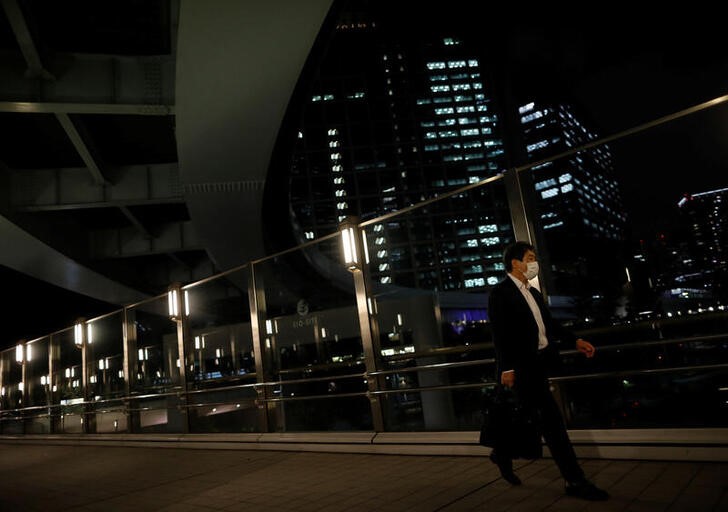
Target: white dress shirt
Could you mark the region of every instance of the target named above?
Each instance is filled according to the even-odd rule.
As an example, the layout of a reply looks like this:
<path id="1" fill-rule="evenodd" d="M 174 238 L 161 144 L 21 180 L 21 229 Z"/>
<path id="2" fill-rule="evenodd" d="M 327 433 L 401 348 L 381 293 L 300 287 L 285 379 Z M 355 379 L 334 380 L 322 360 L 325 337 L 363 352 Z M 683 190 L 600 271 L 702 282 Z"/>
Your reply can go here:
<path id="1" fill-rule="evenodd" d="M 538 332 L 539 336 L 538 341 L 538 349 L 541 350 L 548 346 L 548 340 L 546 336 L 546 332 L 541 313 L 538 305 L 535 299 L 529 290 L 531 286 L 528 280 L 525 284 L 511 274 L 508 274 L 510 277 L 518 287 L 531 310 L 538 327 Z"/>

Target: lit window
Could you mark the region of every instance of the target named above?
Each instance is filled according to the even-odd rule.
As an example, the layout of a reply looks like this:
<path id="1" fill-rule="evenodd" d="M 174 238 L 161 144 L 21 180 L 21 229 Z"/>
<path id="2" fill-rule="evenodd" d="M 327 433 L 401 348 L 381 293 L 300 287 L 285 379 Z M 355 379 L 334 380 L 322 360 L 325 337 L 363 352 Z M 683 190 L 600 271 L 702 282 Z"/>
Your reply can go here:
<path id="1" fill-rule="evenodd" d="M 533 102 L 531 102 L 527 104 L 520 107 L 519 108 L 519 114 L 524 114 L 528 112 L 532 111 L 535 105 Z"/>
<path id="2" fill-rule="evenodd" d="M 478 232 L 481 233 L 492 233 L 497 232 L 497 227 L 494 223 L 489 225 L 482 225 L 478 226 Z"/>
<path id="3" fill-rule="evenodd" d="M 541 192 L 541 197 L 545 199 L 553 197 L 557 195 L 558 193 L 558 188 L 553 188 Z"/>

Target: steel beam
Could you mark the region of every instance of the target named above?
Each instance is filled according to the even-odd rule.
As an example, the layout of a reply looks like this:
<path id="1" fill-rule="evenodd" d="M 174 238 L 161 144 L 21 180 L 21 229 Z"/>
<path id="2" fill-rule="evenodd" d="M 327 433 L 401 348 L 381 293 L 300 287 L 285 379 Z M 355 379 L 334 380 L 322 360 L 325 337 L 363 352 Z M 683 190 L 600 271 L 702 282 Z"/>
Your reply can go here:
<path id="1" fill-rule="evenodd" d="M 68 115 L 64 113 L 55 113 L 56 117 L 66 133 L 87 167 L 96 185 L 103 185 L 107 182 L 99 166 L 85 141 Z"/>
<path id="2" fill-rule="evenodd" d="M 97 114 L 120 115 L 143 115 L 160 116 L 175 115 L 175 105 L 133 104 L 63 102 L 38 102 L 16 101 L 0 101 L 0 112 L 47 114 Z"/>
<path id="3" fill-rule="evenodd" d="M 48 80 L 53 80 L 54 78 L 43 66 L 38 52 L 31 34 L 29 30 L 23 13 L 17 1 L 18 0 L 2 0 L 2 5 L 24 58 L 28 66 L 26 73 L 26 78 L 40 78 Z"/>
<path id="4" fill-rule="evenodd" d="M 74 168 L 6 170 L 9 177 L 10 204 L 13 210 L 19 212 L 46 212 L 89 208 L 126 207 L 161 204 L 183 204 L 184 200 L 179 183 L 179 172 L 177 163 L 127 166 L 116 168 L 108 175 L 112 183 L 102 187 L 89 185 L 88 172 L 85 168 Z"/>

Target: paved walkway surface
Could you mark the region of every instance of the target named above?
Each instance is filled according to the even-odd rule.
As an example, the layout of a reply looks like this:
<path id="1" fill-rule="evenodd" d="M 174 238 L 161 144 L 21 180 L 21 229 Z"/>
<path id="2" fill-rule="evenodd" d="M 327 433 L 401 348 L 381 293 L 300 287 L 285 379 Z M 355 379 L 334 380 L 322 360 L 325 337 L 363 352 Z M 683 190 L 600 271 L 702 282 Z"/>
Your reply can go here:
<path id="1" fill-rule="evenodd" d="M 581 460 L 588 477 L 613 495 L 608 502 L 592 503 L 565 496 L 561 479 L 552 460 L 516 461 L 517 472 L 525 483 L 514 488 L 499 478 L 496 468 L 484 457 L 460 456 L 413 456 L 267 451 L 38 445 L 0 443 L 0 512 L 102 511 L 106 512 L 317 511 L 383 511 L 549 511 L 558 512 L 581 511 L 688 511 L 693 512 L 728 511 L 728 464 L 610 460 Z"/>

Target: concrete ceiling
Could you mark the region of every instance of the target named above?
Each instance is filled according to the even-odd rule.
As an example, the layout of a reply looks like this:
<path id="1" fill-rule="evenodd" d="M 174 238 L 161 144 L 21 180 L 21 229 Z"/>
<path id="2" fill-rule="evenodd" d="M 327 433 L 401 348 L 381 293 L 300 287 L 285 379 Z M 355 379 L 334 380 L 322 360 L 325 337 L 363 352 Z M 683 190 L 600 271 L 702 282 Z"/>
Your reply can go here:
<path id="1" fill-rule="evenodd" d="M 126 304 L 164 291 L 170 283 L 194 281 L 265 255 L 262 210 L 263 191 L 272 153 L 287 106 L 332 0 L 242 2 L 235 0 L 148 0 L 55 2 L 36 0 L 2 0 L 0 6 L 0 265 L 44 281 L 111 304 Z"/>

